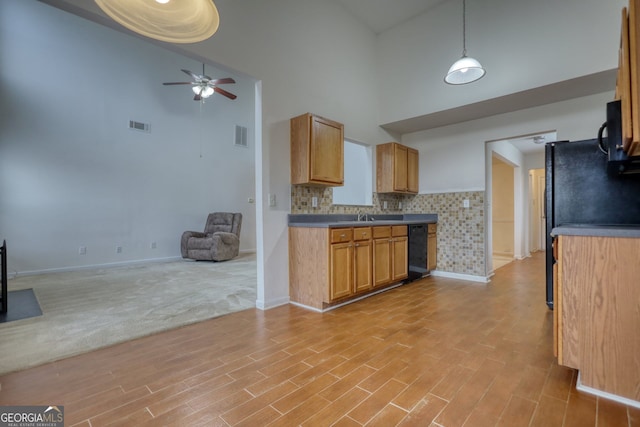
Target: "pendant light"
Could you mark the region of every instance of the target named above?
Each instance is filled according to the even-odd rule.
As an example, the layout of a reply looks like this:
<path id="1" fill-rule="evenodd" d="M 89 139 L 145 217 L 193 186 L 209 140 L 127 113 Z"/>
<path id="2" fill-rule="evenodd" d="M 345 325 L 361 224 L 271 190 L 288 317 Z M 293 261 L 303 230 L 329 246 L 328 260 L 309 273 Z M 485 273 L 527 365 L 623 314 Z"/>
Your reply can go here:
<path id="1" fill-rule="evenodd" d="M 132 31 L 150 38 L 172 43 L 195 43 L 209 38 L 217 31 L 219 24 L 219 15 L 213 0 L 94 0 L 104 13 L 123 26 Z"/>
<path id="2" fill-rule="evenodd" d="M 467 56 L 466 45 L 466 0 L 463 0 L 463 50 L 462 57 L 452 65 L 444 79 L 446 83 L 453 85 L 460 85 L 473 82 L 483 77 L 486 71 L 479 62 L 475 59 Z"/>

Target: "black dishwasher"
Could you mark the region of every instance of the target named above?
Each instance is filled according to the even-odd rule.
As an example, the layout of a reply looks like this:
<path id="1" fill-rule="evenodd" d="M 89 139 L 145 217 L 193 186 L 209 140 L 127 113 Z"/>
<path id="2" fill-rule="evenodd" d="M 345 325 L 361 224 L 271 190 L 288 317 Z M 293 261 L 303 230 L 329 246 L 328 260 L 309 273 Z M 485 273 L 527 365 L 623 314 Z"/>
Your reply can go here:
<path id="1" fill-rule="evenodd" d="M 429 271 L 427 267 L 427 254 L 428 224 L 410 224 L 408 227 L 408 281 L 416 280 L 426 275 Z"/>

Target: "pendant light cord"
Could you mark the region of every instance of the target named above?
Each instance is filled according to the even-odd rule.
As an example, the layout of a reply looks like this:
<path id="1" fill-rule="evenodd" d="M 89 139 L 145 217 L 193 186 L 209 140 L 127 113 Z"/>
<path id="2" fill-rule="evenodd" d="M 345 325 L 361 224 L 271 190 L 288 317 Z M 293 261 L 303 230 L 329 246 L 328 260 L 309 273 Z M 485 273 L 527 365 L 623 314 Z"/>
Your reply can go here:
<path id="1" fill-rule="evenodd" d="M 467 57 L 466 44 L 466 0 L 463 0 L 463 57 Z"/>

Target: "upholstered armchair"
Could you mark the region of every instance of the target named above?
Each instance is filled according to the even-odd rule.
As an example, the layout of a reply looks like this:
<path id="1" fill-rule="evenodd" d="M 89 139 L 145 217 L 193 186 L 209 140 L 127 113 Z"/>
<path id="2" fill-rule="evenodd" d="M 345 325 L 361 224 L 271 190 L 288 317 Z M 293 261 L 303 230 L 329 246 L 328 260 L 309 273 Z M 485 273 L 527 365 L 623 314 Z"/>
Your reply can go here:
<path id="1" fill-rule="evenodd" d="M 206 223 L 204 232 L 190 231 L 185 231 L 182 236 L 181 241 L 181 251 L 182 257 L 197 260 L 222 261 L 231 259 L 237 256 L 239 252 L 239 238 L 242 220 L 242 213 L 232 213 L 216 212 L 209 214 Z"/>

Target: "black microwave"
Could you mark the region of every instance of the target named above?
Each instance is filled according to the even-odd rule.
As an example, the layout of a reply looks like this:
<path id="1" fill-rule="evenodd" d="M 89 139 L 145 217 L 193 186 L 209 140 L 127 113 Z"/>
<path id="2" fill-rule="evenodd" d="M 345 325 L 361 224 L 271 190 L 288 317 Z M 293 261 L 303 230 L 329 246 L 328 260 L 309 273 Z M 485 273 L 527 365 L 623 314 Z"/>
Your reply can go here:
<path id="1" fill-rule="evenodd" d="M 621 101 L 618 100 L 607 103 L 607 120 L 602 126 L 598 134 L 598 139 L 601 149 L 606 152 L 608 157 L 607 168 L 609 174 L 617 175 L 624 174 L 640 173 L 640 156 L 636 156 L 630 157 L 624 152 L 622 144 L 622 124 Z M 603 132 L 606 127 L 607 137 L 603 139 Z"/>

